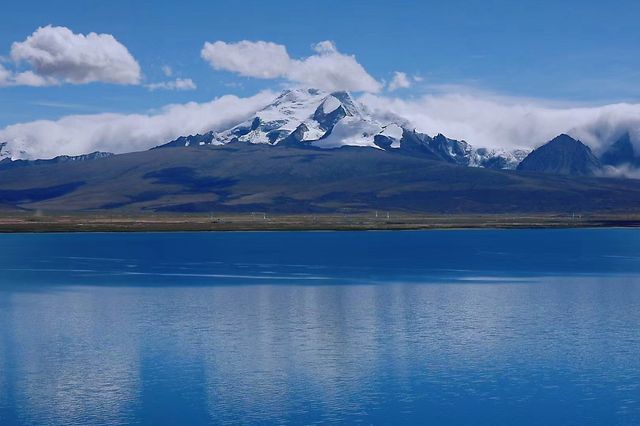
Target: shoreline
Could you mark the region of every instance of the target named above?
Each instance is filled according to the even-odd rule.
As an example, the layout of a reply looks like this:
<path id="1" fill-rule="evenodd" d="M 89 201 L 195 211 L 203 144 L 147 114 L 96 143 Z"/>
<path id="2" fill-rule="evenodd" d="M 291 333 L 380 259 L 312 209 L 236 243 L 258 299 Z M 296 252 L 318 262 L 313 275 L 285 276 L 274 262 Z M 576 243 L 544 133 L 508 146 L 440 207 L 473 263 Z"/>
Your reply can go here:
<path id="1" fill-rule="evenodd" d="M 494 229 L 559 229 L 582 228 L 633 228 L 640 227 L 640 214 L 596 214 L 577 217 L 565 214 L 527 215 L 427 215 L 393 214 L 388 218 L 381 218 L 370 215 L 277 215 L 249 214 L 226 215 L 120 215 L 62 214 L 49 216 L 20 214 L 12 215 L 0 215 L 0 233 L 47 233 L 70 232 L 189 232 L 282 231 L 372 231 L 417 230 Z"/>

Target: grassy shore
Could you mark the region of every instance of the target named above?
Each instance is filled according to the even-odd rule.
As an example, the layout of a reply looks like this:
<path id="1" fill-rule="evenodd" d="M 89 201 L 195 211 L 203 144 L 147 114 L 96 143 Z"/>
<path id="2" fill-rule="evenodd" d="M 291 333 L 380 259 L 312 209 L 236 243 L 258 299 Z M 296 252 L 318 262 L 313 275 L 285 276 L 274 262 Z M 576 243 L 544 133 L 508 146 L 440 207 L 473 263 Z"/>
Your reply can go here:
<path id="1" fill-rule="evenodd" d="M 578 216 L 562 214 L 528 215 L 421 215 L 385 212 L 380 214 L 342 215 L 269 215 L 258 213 L 212 215 L 128 215 L 74 214 L 38 215 L 22 213 L 18 214 L 0 214 L 0 232 L 6 233 L 17 232 L 133 232 L 156 231 L 246 231 L 307 230 L 400 230 L 423 229 L 463 229 L 486 228 L 506 229 L 529 228 L 632 227 L 640 227 L 640 214 L 598 214 Z"/>

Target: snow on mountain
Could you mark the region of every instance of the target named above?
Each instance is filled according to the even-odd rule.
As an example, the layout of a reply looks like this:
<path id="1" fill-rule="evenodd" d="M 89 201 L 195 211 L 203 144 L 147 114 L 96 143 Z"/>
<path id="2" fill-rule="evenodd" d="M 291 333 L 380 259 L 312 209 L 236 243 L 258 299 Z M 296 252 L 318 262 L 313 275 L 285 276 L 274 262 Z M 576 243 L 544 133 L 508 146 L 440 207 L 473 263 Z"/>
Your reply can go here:
<path id="1" fill-rule="evenodd" d="M 383 130 L 382 125 L 366 114 L 347 92 L 337 92 L 330 94 L 314 89 L 297 89 L 285 91 L 269 105 L 256 113 L 253 118 L 215 135 L 209 143 L 214 144 L 224 144 L 233 141 L 269 144 L 311 142 L 317 146 L 331 148 L 347 145 L 369 146 L 374 147 L 373 136 Z"/>
<path id="2" fill-rule="evenodd" d="M 384 136 L 393 140 L 392 144 L 389 146 L 392 148 L 400 148 L 400 142 L 403 136 L 404 131 L 402 127 L 395 123 L 391 123 L 384 127 L 384 128 L 380 134 Z"/>
<path id="3" fill-rule="evenodd" d="M 341 104 L 339 100 L 335 97 L 331 95 L 326 98 L 325 99 L 322 104 L 322 110 L 324 114 L 328 114 L 334 111 L 338 108 L 339 108 Z"/>
<path id="4" fill-rule="evenodd" d="M 333 129 L 322 138 L 318 140 L 311 142 L 312 145 L 323 148 L 337 148 L 345 145 L 350 146 L 371 147 L 378 148 L 374 140 L 375 136 L 379 134 L 384 130 L 383 126 L 376 122 L 362 119 L 361 117 L 346 116 L 333 126 Z"/>
<path id="5" fill-rule="evenodd" d="M 473 147 L 466 142 L 450 139 L 441 134 L 438 134 L 428 142 L 429 146 L 440 156 L 444 159 L 462 165 L 469 165 L 469 160 L 473 152 Z"/>
<path id="6" fill-rule="evenodd" d="M 473 167 L 480 167 L 496 169 L 506 169 L 515 170 L 520 163 L 531 151 L 522 149 L 510 150 L 499 149 L 477 148 L 472 151 L 469 158 L 469 162 L 468 166 Z"/>
<path id="7" fill-rule="evenodd" d="M 353 99 L 347 92 L 335 92 L 331 94 L 314 89 L 297 89 L 285 91 L 266 107 L 256 112 L 254 117 L 218 133 L 212 131 L 203 135 L 183 136 L 163 146 L 220 145 L 235 141 L 239 142 L 272 144 L 304 143 L 327 148 L 333 148 L 345 145 L 351 145 L 377 147 L 374 143 L 374 136 L 384 130 L 385 126 L 372 118 Z"/>
<path id="8" fill-rule="evenodd" d="M 183 146 L 222 145 L 233 142 L 293 146 L 307 146 L 330 149 L 345 146 L 368 147 L 401 154 L 425 156 L 433 160 L 444 161 L 465 166 L 514 169 L 529 152 L 492 150 L 472 147 L 469 143 L 448 138 L 441 134 L 432 137 L 407 128 L 402 118 L 377 118 L 345 91 L 329 93 L 310 88 L 284 91 L 268 105 L 256 112 L 252 118 L 226 129 L 213 129 L 205 133 L 180 137 L 156 148 Z M 0 160 L 8 161 L 20 158 L 30 158 L 25 152 L 13 152 L 11 143 L 0 143 Z M 86 159 L 82 156 L 73 157 L 61 156 L 57 161 L 72 159 L 84 160 L 97 154 L 89 154 Z"/>
<path id="9" fill-rule="evenodd" d="M 213 139 L 212 144 L 222 144 L 237 140 L 241 142 L 276 144 L 298 129 L 302 125 L 306 126 L 302 133 L 306 136 L 303 140 L 316 139 L 324 134 L 312 117 L 322 104 L 327 95 L 317 90 L 311 89 L 306 90 L 298 89 L 283 92 L 274 102 L 256 113 L 255 117 L 220 133 Z"/>
<path id="10" fill-rule="evenodd" d="M 465 166 L 501 169 L 515 169 L 521 159 L 528 155 L 527 151 L 490 150 L 482 148 L 476 149 L 466 142 L 448 138 L 441 134 L 432 137 L 410 130 L 396 122 L 383 122 L 375 118 L 346 91 L 328 93 L 313 89 L 297 89 L 284 91 L 268 106 L 260 110 L 250 119 L 218 133 L 211 131 L 201 135 L 183 136 L 160 147 L 206 145 L 220 145 L 232 142 L 243 142 L 257 144 L 300 146 L 306 145 L 321 148 L 338 148 L 344 146 L 368 147 L 396 152 L 410 153 L 414 155 L 425 155 L 435 160 L 445 161 Z"/>

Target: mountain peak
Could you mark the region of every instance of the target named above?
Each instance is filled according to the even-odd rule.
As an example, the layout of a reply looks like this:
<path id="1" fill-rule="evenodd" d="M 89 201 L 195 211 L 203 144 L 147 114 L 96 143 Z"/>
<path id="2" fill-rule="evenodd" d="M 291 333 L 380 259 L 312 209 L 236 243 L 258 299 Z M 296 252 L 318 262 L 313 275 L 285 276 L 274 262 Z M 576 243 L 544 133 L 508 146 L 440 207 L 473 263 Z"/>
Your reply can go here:
<path id="1" fill-rule="evenodd" d="M 635 156 L 635 152 L 629 132 L 626 132 L 607 149 L 601 156 L 601 161 L 604 165 L 617 166 L 624 164 L 634 164 L 640 162 Z"/>
<path id="2" fill-rule="evenodd" d="M 561 134 L 555 137 L 546 144 L 562 144 L 575 146 L 576 145 L 584 145 L 579 140 L 575 139 L 569 135 L 564 133 Z"/>
<path id="3" fill-rule="evenodd" d="M 234 141 L 275 145 L 282 143 L 289 145 L 303 143 L 313 144 L 317 143 L 324 147 L 354 144 L 375 147 L 373 137 L 385 127 L 368 115 L 348 91 L 337 91 L 329 93 L 313 88 L 298 88 L 283 91 L 269 104 L 255 113 L 254 117 L 218 133 L 210 132 L 203 135 L 181 137 L 163 146 L 209 145 L 224 144 Z M 326 140 L 341 121 L 345 121 L 338 134 L 345 138 L 343 142 L 334 136 L 330 142 Z M 363 134 L 346 137 L 345 133 L 352 133 L 352 129 Z"/>
<path id="4" fill-rule="evenodd" d="M 217 133 L 212 131 L 201 135 L 183 136 L 162 146 L 179 146 L 220 145 L 232 142 L 294 146 L 310 146 L 327 149 L 348 146 L 368 147 L 410 155 L 414 155 L 465 166 L 474 166 L 496 168 L 514 168 L 520 157 L 509 152 L 498 152 L 494 150 L 485 150 L 480 152 L 464 141 L 450 139 L 440 133 L 434 139 L 427 135 L 406 129 L 404 120 L 382 121 L 376 118 L 347 91 L 336 91 L 329 93 L 313 88 L 299 88 L 283 91 L 268 105 L 256 112 L 254 116 L 230 128 Z"/>
<path id="5" fill-rule="evenodd" d="M 557 136 L 550 141 L 533 151 L 518 165 L 517 170 L 579 176 L 592 176 L 598 173 L 601 168 L 601 164 L 588 146 L 566 134 L 562 134 Z"/>

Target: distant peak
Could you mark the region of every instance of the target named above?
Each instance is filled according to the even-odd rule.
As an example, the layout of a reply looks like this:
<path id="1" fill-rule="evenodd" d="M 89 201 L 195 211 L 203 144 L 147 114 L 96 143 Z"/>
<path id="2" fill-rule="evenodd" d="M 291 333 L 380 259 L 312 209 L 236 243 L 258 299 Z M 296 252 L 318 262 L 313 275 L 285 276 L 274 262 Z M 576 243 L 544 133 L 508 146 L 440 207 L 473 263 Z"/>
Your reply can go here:
<path id="1" fill-rule="evenodd" d="M 618 138 L 614 144 L 615 145 L 631 145 L 631 136 L 629 132 L 627 131 Z"/>
<path id="2" fill-rule="evenodd" d="M 577 143 L 583 143 L 578 140 L 565 133 L 562 133 L 551 140 L 550 142 L 554 142 Z"/>
<path id="3" fill-rule="evenodd" d="M 518 166 L 518 170 L 580 176 L 592 176 L 597 174 L 601 167 L 601 163 L 594 155 L 588 146 L 566 134 L 562 134 L 557 136 L 553 139 L 530 153 Z"/>
<path id="4" fill-rule="evenodd" d="M 606 165 L 619 166 L 623 164 L 640 164 L 635 155 L 635 151 L 629 132 L 627 132 L 622 135 L 601 154 L 601 162 Z"/>

